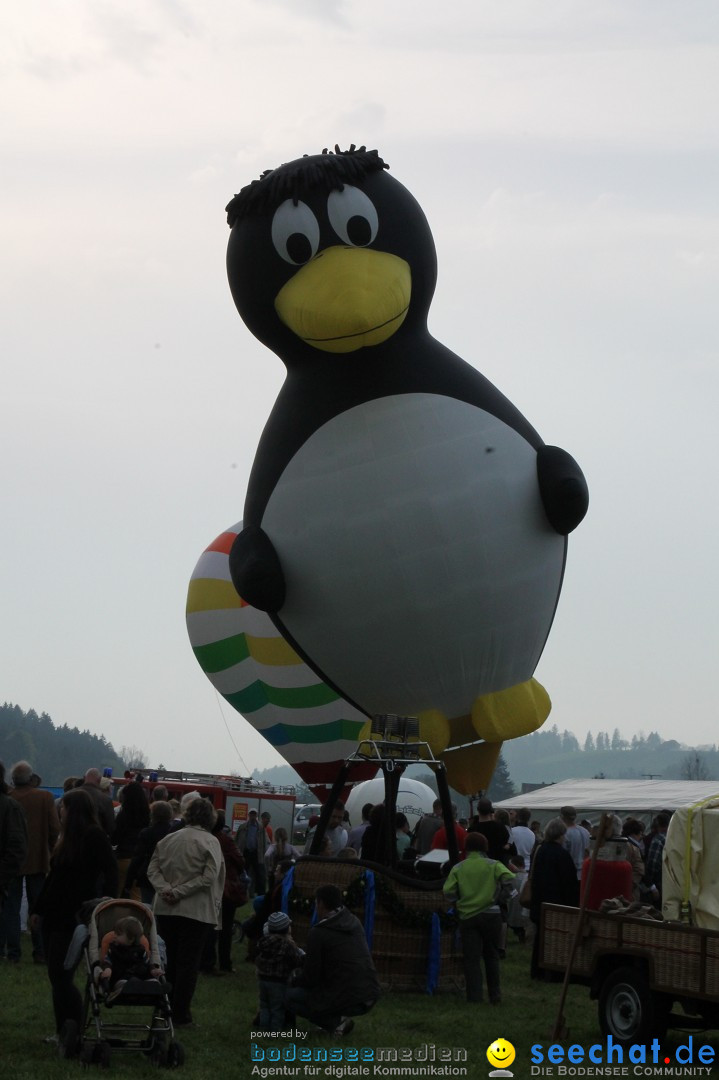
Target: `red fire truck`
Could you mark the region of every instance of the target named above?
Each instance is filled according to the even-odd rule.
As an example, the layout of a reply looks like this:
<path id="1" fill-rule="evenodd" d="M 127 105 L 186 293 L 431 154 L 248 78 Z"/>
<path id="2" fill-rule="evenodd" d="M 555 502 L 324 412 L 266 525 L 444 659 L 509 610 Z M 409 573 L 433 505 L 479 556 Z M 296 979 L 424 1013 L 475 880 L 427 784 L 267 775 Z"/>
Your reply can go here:
<path id="1" fill-rule="evenodd" d="M 227 824 L 234 834 L 242 821 L 246 820 L 251 809 L 257 810 L 258 814 L 269 812 L 271 828 L 284 827 L 292 838 L 296 796 L 295 788 L 290 786 L 274 786 L 262 781 L 234 776 L 158 770 L 131 770 L 122 777 L 112 777 L 115 797 L 122 786 L 128 783 L 140 783 L 149 794 L 159 785 L 166 787 L 170 798 L 181 799 L 186 792 L 196 791 L 211 800 L 216 809 L 224 811 Z"/>

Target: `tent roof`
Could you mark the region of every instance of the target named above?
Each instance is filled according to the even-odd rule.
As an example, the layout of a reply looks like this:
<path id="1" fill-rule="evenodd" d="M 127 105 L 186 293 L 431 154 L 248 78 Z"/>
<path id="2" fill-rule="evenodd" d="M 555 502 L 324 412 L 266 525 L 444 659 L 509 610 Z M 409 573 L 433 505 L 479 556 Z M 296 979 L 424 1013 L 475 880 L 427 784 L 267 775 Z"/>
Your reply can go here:
<path id="1" fill-rule="evenodd" d="M 605 811 L 643 813 L 656 812 L 663 809 L 671 810 L 690 805 L 719 794 L 719 781 L 643 780 L 579 779 L 566 780 L 495 803 L 495 807 L 508 809 L 526 807 L 534 811 L 558 811 L 562 806 L 571 805 L 584 815 Z"/>

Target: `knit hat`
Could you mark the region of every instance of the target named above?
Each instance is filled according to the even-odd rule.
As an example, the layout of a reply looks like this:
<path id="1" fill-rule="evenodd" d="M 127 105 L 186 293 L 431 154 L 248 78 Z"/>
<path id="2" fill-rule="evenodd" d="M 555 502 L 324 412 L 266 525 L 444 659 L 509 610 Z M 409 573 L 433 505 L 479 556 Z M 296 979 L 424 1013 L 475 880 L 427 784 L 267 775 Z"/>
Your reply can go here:
<path id="1" fill-rule="evenodd" d="M 284 933 L 288 931 L 291 925 L 291 921 L 287 914 L 278 911 L 271 914 L 265 924 L 267 933 Z"/>

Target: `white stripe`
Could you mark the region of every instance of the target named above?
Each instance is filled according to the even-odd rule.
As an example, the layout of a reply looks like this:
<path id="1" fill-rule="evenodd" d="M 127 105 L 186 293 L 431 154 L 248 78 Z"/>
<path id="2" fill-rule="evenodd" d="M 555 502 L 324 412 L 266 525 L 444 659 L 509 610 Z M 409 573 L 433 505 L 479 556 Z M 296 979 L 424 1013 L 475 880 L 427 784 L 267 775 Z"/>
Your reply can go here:
<path id="1" fill-rule="evenodd" d="M 192 612 L 186 615 L 188 632 L 192 646 L 196 647 L 217 642 L 241 633 L 271 639 L 282 638 L 267 613 L 247 606 L 242 608 Z"/>
<path id="2" fill-rule="evenodd" d="M 339 719 L 344 719 L 364 724 L 368 718 L 340 698 L 320 707 L 301 709 L 292 709 L 279 707 L 273 704 L 269 704 L 252 713 L 250 722 L 255 729 L 260 732 L 280 722 L 288 727 L 324 724 L 330 723 Z"/>
<path id="3" fill-rule="evenodd" d="M 321 684 L 321 680 L 306 664 L 284 665 L 267 665 L 258 663 L 250 657 L 226 669 L 209 675 L 217 690 L 223 694 L 231 694 L 243 689 L 260 679 L 270 686 L 281 688 L 305 687 Z"/>
<path id="4" fill-rule="evenodd" d="M 202 578 L 225 581 L 231 581 L 228 556 L 225 553 L 213 551 L 206 551 L 200 558 L 191 576 L 192 581 Z"/>
<path id="5" fill-rule="evenodd" d="M 291 743 L 275 747 L 276 751 L 290 764 L 305 762 L 310 763 L 322 763 L 345 759 L 357 749 L 357 743 L 349 740 L 338 740 L 330 743 Z"/>

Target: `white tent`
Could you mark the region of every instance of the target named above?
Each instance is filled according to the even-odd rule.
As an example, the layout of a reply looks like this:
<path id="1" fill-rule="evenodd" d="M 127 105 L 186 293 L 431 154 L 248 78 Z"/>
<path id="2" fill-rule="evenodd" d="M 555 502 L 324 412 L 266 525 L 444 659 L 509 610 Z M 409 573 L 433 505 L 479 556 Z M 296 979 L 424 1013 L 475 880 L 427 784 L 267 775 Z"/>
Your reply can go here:
<path id="1" fill-rule="evenodd" d="M 690 806 L 702 800 L 719 795 L 719 781 L 639 780 L 583 779 L 579 778 L 562 781 L 494 804 L 496 808 L 510 809 L 529 808 L 533 817 L 544 824 L 558 813 L 562 806 L 571 805 L 577 810 L 578 817 L 595 821 L 604 810 L 617 813 L 623 818 L 630 815 L 648 822 L 655 813 L 664 809 L 672 811 L 680 807 Z"/>

